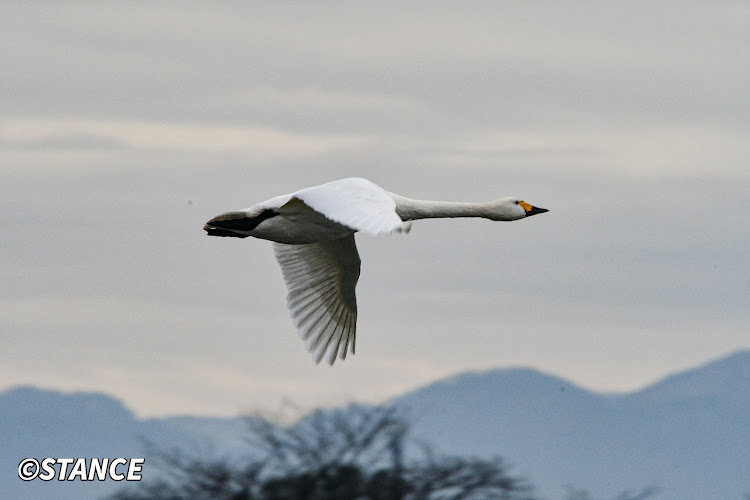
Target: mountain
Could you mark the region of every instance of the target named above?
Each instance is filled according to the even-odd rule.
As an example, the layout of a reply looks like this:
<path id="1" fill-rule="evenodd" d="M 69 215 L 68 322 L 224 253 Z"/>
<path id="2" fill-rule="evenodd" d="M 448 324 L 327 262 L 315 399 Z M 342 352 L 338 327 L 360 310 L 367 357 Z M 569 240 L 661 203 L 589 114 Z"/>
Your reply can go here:
<path id="1" fill-rule="evenodd" d="M 54 391 L 23 387 L 7 391 L 0 396 L 0 498 L 81 498 L 81 483 L 35 481 L 26 483 L 20 481 L 16 473 L 19 462 L 26 457 L 101 457 L 138 456 L 138 446 L 135 439 L 140 427 L 132 414 L 119 402 L 105 395 L 93 393 L 62 394 Z M 105 483 L 93 482 L 86 484 L 86 494 L 96 496 L 106 493 L 109 485 Z"/>
<path id="2" fill-rule="evenodd" d="M 104 394 L 83 392 L 65 393 L 28 387 L 18 387 L 0 394 L 0 499 L 19 499 L 36 498 L 63 499 L 100 498 L 117 490 L 123 485 L 112 481 L 60 482 L 56 480 L 23 482 L 17 477 L 17 468 L 20 461 L 30 456 L 39 460 L 46 457 L 75 458 L 81 457 L 146 458 L 142 472 L 143 480 L 148 480 L 153 468 L 148 468 L 150 444 L 162 450 L 186 450 L 204 455 L 231 456 L 237 449 L 237 436 L 241 434 L 245 424 L 243 418 L 205 418 L 179 417 L 139 420 L 118 400 Z"/>
<path id="3" fill-rule="evenodd" d="M 464 374 L 441 380 L 398 397 L 390 401 L 412 420 L 412 436 L 443 454 L 502 456 L 515 465 L 514 472 L 528 477 L 542 498 L 564 498 L 567 484 L 590 490 L 594 498 L 613 498 L 617 492 L 658 484 L 662 498 L 688 499 L 739 498 L 750 491 L 750 351 L 744 351 L 664 379 L 637 392 L 613 395 L 590 392 L 560 378 L 529 369 L 503 369 Z M 0 498 L 97 498 L 119 489 L 122 483 L 20 481 L 15 474 L 19 461 L 26 457 L 145 457 L 144 480 L 156 471 L 148 467 L 151 452 L 143 443 L 149 441 L 164 450 L 181 449 L 201 456 L 234 457 L 246 452 L 242 438 L 247 424 L 243 418 L 176 417 L 138 420 L 121 402 L 103 394 L 60 392 L 23 387 L 0 393 Z"/>
<path id="4" fill-rule="evenodd" d="M 527 369 L 499 370 L 462 375 L 434 383 L 396 399 L 394 403 L 407 409 L 413 420 L 413 437 L 438 444 L 439 450 L 484 456 L 501 455 L 516 463 L 518 471 L 528 476 L 538 487 L 537 493 L 549 498 L 564 498 L 567 484 L 588 489 L 595 498 L 613 497 L 617 492 L 657 485 L 662 491 L 661 498 L 697 499 L 740 498 L 750 491 L 750 352 L 742 352 L 701 367 L 669 377 L 640 391 L 621 395 L 606 395 L 589 392 L 561 379 Z"/>

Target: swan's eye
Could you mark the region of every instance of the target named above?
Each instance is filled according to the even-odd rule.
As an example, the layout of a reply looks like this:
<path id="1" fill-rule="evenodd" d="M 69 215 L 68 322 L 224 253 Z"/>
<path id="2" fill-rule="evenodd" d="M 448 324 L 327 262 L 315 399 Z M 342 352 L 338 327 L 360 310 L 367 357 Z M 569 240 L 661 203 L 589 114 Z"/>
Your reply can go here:
<path id="1" fill-rule="evenodd" d="M 519 204 L 519 201 L 518 202 L 517 200 L 513 202 L 517 205 Z"/>

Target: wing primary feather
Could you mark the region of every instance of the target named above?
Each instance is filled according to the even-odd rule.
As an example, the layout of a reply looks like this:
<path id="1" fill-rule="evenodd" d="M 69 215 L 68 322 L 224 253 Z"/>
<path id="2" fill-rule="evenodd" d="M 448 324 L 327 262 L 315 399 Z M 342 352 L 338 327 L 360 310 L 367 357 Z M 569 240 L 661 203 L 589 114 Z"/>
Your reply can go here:
<path id="1" fill-rule="evenodd" d="M 326 310 L 324 314 L 321 314 L 316 322 L 327 316 L 329 320 L 318 330 L 313 330 L 311 326 L 309 331 L 311 336 L 310 349 L 316 350 L 319 348 L 321 340 L 329 328 L 336 318 L 336 316 L 344 305 L 340 303 L 335 305 L 336 309 L 332 314 L 330 309 Z"/>
<path id="2" fill-rule="evenodd" d="M 360 269 L 360 261 L 353 234 L 340 239 L 308 244 L 294 245 L 275 243 L 274 250 L 288 289 L 287 304 L 294 322 L 307 348 L 317 363 L 325 357 L 329 364 L 333 364 L 337 358 L 344 360 L 350 349 L 353 354 L 356 325 L 356 300 L 355 289 Z"/>
<path id="3" fill-rule="evenodd" d="M 329 360 L 329 364 L 333 364 L 340 350 L 341 346 L 342 339 L 345 333 L 345 323 L 339 326 L 333 332 L 331 340 L 334 340 L 331 354 Z"/>
<path id="4" fill-rule="evenodd" d="M 310 295 L 298 301 L 291 309 L 295 315 L 295 323 L 301 326 L 306 320 L 310 314 L 315 312 L 321 305 L 320 302 L 336 295 L 337 291 L 333 288 L 331 288 L 316 295 L 317 294 Z"/>
<path id="5" fill-rule="evenodd" d="M 289 308 L 300 308 L 303 304 L 307 304 L 310 300 L 314 300 L 318 295 L 323 286 L 306 289 L 300 287 L 292 290 L 289 293 L 287 304 Z M 332 278 L 329 282 L 322 283 L 322 285 L 332 285 L 336 278 Z"/>
<path id="6" fill-rule="evenodd" d="M 350 343 L 350 347 L 349 351 L 353 355 L 355 355 L 356 328 L 357 313 L 356 311 L 352 311 L 347 319 L 349 325 L 352 325 L 348 329 L 348 340 Z"/>
<path id="7" fill-rule="evenodd" d="M 339 352 L 339 359 L 344 360 L 346 359 L 347 351 L 349 344 L 349 340 L 352 335 L 350 328 L 351 323 L 351 319 L 354 313 L 351 311 L 347 311 L 346 315 L 342 322 L 342 330 L 338 340 Z"/>
<path id="8" fill-rule="evenodd" d="M 344 360 L 346 359 L 350 338 L 350 334 L 347 328 L 345 330 L 344 346 L 341 355 L 341 359 Z M 348 323 L 348 314 L 346 320 Z"/>
<path id="9" fill-rule="evenodd" d="M 339 322 L 342 316 L 345 312 L 345 304 L 340 303 L 335 312 L 336 322 L 332 330 L 326 335 L 327 339 L 323 345 L 322 344 L 321 350 L 325 352 L 331 350 L 331 342 L 335 335 L 337 329 L 341 326 Z M 323 331 L 317 341 L 320 342 L 323 338 Z M 329 360 L 329 364 L 333 364 L 333 362 Z M 336 356 L 333 356 L 334 361 Z"/>
<path id="10" fill-rule="evenodd" d="M 326 351 L 331 340 L 329 331 L 335 331 L 342 313 L 343 313 L 346 306 L 342 303 L 336 304 L 336 309 L 330 312 L 329 320 L 326 324 L 325 328 L 320 331 L 316 337 L 312 345 L 313 349 L 320 349 L 325 352 Z M 327 337 L 329 339 L 323 344 L 323 339 Z"/>
<path id="11" fill-rule="evenodd" d="M 354 326 L 351 331 L 351 351 L 352 355 L 355 355 L 356 335 L 356 329 Z M 353 325 L 357 325 L 356 324 L 357 315 L 356 310 L 352 315 L 351 319 L 353 323 Z"/>
<path id="12" fill-rule="evenodd" d="M 298 318 L 295 322 L 299 328 L 302 328 L 308 331 L 312 328 L 313 325 L 307 325 L 308 321 L 312 321 L 312 316 L 322 308 L 324 304 L 320 304 L 318 300 L 311 300 L 304 308 L 300 308 L 294 311 Z M 332 297 L 336 292 L 335 290 L 331 290 L 326 298 Z M 300 316 L 304 310 L 305 311 L 304 316 Z M 317 305 L 313 307 L 316 303 Z"/>

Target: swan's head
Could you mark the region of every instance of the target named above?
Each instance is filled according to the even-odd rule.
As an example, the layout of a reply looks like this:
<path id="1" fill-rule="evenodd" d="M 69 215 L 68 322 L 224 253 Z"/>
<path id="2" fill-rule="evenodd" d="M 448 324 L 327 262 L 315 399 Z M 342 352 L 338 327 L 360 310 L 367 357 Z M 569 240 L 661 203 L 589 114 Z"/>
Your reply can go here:
<path id="1" fill-rule="evenodd" d="M 489 219 L 499 221 L 511 221 L 525 218 L 534 215 L 547 212 L 548 210 L 543 208 L 535 207 L 524 201 L 514 197 L 508 197 L 495 200 L 489 203 L 487 209 Z"/>

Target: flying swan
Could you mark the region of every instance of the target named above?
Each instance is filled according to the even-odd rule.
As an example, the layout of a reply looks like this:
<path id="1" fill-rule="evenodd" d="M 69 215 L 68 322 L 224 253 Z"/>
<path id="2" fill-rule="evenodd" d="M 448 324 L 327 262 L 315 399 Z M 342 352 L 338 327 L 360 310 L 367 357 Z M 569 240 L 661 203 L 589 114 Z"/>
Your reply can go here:
<path id="1" fill-rule="evenodd" d="M 274 251 L 288 289 L 287 304 L 293 321 L 316 363 L 325 358 L 331 366 L 338 357 L 345 360 L 348 350 L 354 355 L 357 312 L 355 289 L 360 273 L 360 259 L 353 234 L 360 231 L 375 236 L 409 231 L 412 220 L 432 218 L 479 217 L 497 221 L 513 221 L 549 211 L 513 197 L 507 197 L 484 203 L 470 203 L 415 200 L 391 193 L 364 178 L 346 178 L 272 198 L 244 210 L 223 213 L 208 221 L 203 228 L 210 236 L 245 238 L 249 236 L 274 241 Z"/>

